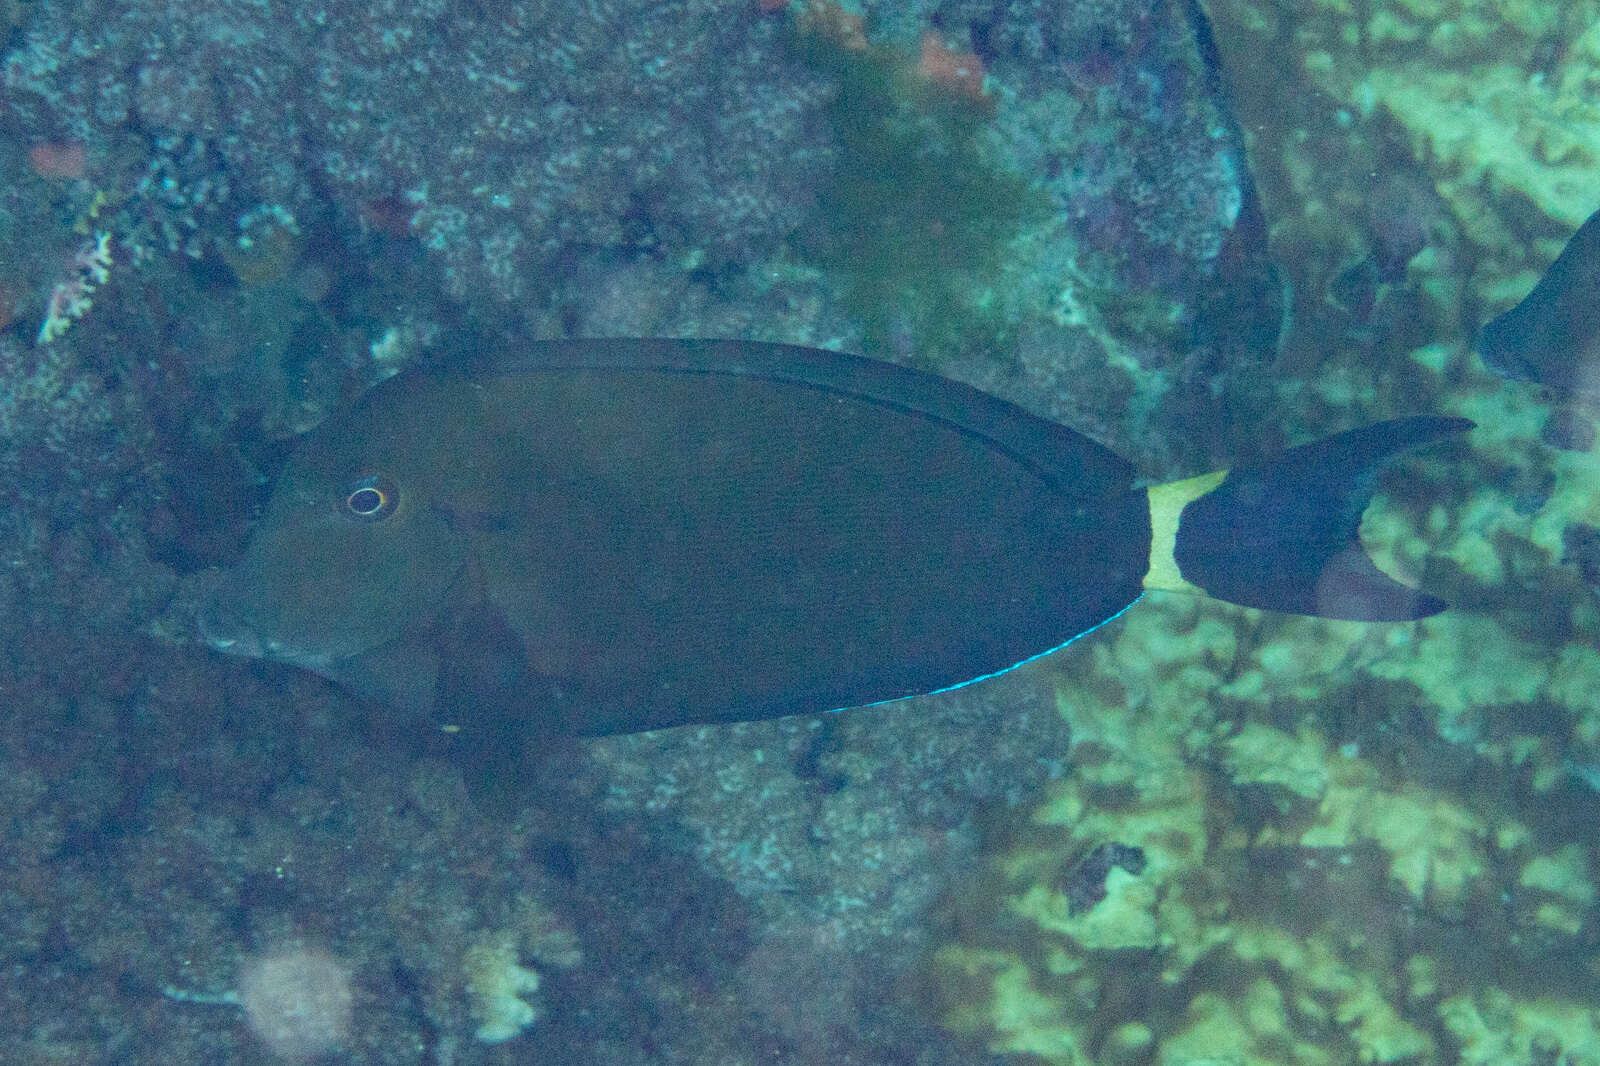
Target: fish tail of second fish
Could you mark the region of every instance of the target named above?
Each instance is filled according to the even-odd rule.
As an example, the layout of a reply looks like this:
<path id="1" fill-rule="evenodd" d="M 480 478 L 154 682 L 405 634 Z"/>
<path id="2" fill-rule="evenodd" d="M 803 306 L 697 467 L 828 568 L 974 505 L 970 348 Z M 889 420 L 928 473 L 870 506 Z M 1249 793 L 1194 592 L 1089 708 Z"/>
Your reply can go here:
<path id="1" fill-rule="evenodd" d="M 1295 447 L 1261 463 L 1150 488 L 1153 563 L 1144 583 L 1151 588 L 1186 588 L 1240 605 L 1331 618 L 1371 621 L 1399 621 L 1423 618 L 1445 609 L 1444 602 L 1389 577 L 1363 552 L 1357 531 L 1384 462 L 1401 453 L 1473 428 L 1469 419 L 1424 414 L 1385 421 Z"/>

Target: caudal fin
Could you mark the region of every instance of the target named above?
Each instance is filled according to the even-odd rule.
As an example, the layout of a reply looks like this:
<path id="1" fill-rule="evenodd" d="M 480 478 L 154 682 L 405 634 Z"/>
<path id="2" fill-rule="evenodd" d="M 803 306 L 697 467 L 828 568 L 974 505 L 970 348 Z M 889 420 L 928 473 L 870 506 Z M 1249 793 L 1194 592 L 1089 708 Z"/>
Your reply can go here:
<path id="1" fill-rule="evenodd" d="M 1339 619 L 1397 621 L 1423 618 L 1445 609 L 1445 603 L 1388 577 L 1365 555 L 1357 531 L 1383 462 L 1396 454 L 1473 427 L 1468 419 L 1443 416 L 1414 416 L 1374 424 L 1291 449 L 1260 465 L 1229 471 L 1214 488 L 1183 505 L 1172 554 L 1182 578 L 1212 596 L 1246 606 Z"/>

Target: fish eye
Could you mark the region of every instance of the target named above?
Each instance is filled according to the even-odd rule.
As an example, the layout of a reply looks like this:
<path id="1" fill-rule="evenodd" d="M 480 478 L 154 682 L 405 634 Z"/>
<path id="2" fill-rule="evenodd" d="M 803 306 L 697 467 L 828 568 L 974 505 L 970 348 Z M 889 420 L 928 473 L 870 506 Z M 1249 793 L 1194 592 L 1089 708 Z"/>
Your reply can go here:
<path id="1" fill-rule="evenodd" d="M 382 475 L 367 475 L 355 479 L 347 486 L 343 500 L 344 513 L 348 517 L 362 521 L 375 521 L 384 519 L 394 512 L 399 500 L 398 487 L 392 479 Z"/>

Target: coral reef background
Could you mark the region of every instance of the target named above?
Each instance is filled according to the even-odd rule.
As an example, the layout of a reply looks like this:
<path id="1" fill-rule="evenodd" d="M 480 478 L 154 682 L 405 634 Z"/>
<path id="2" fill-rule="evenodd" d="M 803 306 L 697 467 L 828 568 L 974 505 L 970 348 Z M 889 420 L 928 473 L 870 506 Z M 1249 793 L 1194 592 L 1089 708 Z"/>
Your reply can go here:
<path id="1" fill-rule="evenodd" d="M 322 3 L 10 0 L 0 117 L 0 581 L 1 1057 L 21 1065 L 275 1061 L 246 1009 L 265 959 L 321 960 L 298 970 L 350 996 L 327 1036 L 346 1063 L 1599 1062 L 1600 480 L 1594 400 L 1499 380 L 1471 350 L 1476 327 L 1522 295 L 1590 210 L 1600 153 L 1600 12 L 1587 0 L 875 2 Z M 461 768 L 316 677 L 208 655 L 185 621 L 207 568 L 233 558 L 292 438 L 360 388 L 406 365 L 531 336 L 737 335 L 862 350 L 966 379 L 1102 439 L 1157 479 L 1191 474 L 1404 410 L 1452 410 L 1479 422 L 1467 443 L 1396 468 L 1363 533 L 1456 609 L 1412 627 L 1327 623 L 1154 595 L 1093 639 L 980 687 L 866 712 L 568 744 L 530 761 L 539 794 L 511 813 L 474 806 Z"/>

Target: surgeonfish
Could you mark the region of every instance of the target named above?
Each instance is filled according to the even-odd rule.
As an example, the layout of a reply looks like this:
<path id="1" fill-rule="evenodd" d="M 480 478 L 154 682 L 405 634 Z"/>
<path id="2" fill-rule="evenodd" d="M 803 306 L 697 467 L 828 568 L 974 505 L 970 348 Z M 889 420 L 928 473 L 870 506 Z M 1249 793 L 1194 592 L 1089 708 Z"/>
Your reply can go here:
<path id="1" fill-rule="evenodd" d="M 1491 320 L 1480 332 L 1477 348 L 1486 365 L 1507 377 L 1533 381 L 1559 389 L 1600 394 L 1600 304 L 1595 295 L 1600 286 L 1600 211 L 1586 219 L 1533 289 L 1519 304 Z"/>
<path id="2" fill-rule="evenodd" d="M 1290 449 L 1265 464 L 1144 488 L 1128 462 L 1084 436 L 961 383 L 883 362 L 802 347 L 729 341 L 578 340 L 530 345 L 516 356 L 468 368 L 411 370 L 383 382 L 309 434 L 289 461 L 244 553 L 202 609 L 198 626 L 215 649 L 309 668 L 364 697 L 456 730 L 508 715 L 531 734 L 590 735 L 767 718 L 879 703 L 972 683 L 1058 649 L 1120 615 L 1150 587 L 1189 589 L 1254 607 L 1348 619 L 1413 620 L 1442 610 L 1442 602 L 1385 576 L 1361 551 L 1356 533 L 1378 466 L 1389 456 L 1471 427 L 1464 418 L 1403 417 Z"/>

